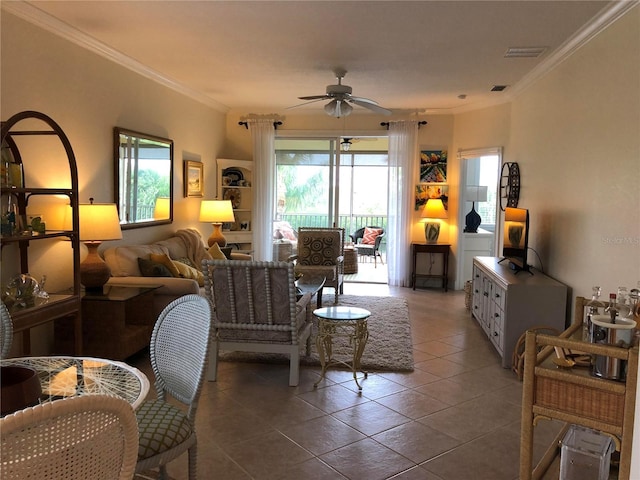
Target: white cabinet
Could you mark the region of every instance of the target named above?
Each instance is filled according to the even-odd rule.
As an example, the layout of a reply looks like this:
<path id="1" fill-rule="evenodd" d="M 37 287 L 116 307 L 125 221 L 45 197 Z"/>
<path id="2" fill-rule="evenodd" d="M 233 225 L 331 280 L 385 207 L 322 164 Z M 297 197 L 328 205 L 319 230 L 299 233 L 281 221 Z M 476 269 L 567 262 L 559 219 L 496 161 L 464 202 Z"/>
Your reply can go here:
<path id="1" fill-rule="evenodd" d="M 498 263 L 500 259 L 495 257 L 474 257 L 473 262 L 473 288 L 472 315 L 479 323 L 502 358 L 502 366 L 507 369 L 511 366 L 513 350 L 520 336 L 528 329 L 540 326 L 553 327 L 560 331 L 565 330 L 567 287 L 545 275 L 541 272 L 532 268 L 530 273 L 523 271 L 517 273 L 508 267 L 508 262 Z"/>
<path id="2" fill-rule="evenodd" d="M 223 224 L 223 232 L 229 246 L 236 247 L 240 252 L 251 253 L 253 249 L 253 235 L 252 231 L 253 221 L 252 215 L 253 209 L 253 162 L 247 160 L 217 159 L 217 178 L 218 198 L 232 201 L 235 219 L 234 223 Z"/>

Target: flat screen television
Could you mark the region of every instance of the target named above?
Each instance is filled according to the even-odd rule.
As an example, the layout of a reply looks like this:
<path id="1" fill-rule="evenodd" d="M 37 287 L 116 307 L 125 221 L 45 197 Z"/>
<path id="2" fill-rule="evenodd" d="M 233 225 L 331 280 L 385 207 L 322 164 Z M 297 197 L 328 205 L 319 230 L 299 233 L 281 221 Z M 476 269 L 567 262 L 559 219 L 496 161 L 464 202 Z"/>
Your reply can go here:
<path id="1" fill-rule="evenodd" d="M 503 250 L 503 260 L 508 260 L 512 269 L 519 271 L 529 271 L 529 267 L 527 263 L 528 239 L 529 227 L 529 212 L 527 209 L 506 207 L 505 212 Z"/>

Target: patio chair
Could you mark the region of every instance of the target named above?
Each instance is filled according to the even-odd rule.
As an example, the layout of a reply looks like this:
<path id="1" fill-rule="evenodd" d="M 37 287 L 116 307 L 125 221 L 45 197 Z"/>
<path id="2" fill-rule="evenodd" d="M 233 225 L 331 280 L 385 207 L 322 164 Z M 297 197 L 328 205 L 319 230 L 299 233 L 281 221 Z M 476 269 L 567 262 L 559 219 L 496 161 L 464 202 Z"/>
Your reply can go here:
<path id="1" fill-rule="evenodd" d="M 103 395 L 85 395 L 47 402 L 8 415 L 0 421 L 1 439 L 0 468 L 3 480 L 20 480 L 28 478 L 35 480 L 55 479 L 60 480 L 130 480 L 134 477 L 138 439 L 138 432 L 135 414 L 130 404 L 119 397 Z"/>
<path id="2" fill-rule="evenodd" d="M 369 226 L 358 229 L 355 233 L 350 235 L 350 236 L 358 251 L 358 256 L 372 256 L 374 260 L 374 268 L 377 268 L 377 258 L 379 257 L 382 265 L 384 264 L 380 250 L 380 244 L 385 235 L 385 232 L 383 228 L 375 226 Z M 375 236 L 372 242 L 366 238 L 370 236 L 365 234 L 369 233 L 371 237 Z M 380 231 L 376 234 L 375 234 L 374 230 Z M 366 240 L 372 243 L 365 243 Z"/>
<path id="3" fill-rule="evenodd" d="M 196 480 L 197 439 L 195 429 L 195 417 L 204 376 L 204 370 L 209 352 L 211 325 L 211 307 L 209 301 L 203 296 L 191 294 L 180 297 L 169 304 L 160 315 L 153 329 L 150 348 L 151 364 L 155 378 L 155 387 L 158 399 L 143 402 L 136 412 L 140 434 L 136 473 L 141 473 L 153 468 L 160 468 L 160 479 L 166 479 L 166 464 L 188 451 L 189 463 L 189 480 Z M 172 403 L 167 402 L 167 394 L 188 407 L 186 412 Z"/>
<path id="4" fill-rule="evenodd" d="M 7 307 L 2 301 L 0 309 L 1 310 L 0 335 L 0 359 L 6 359 L 11 349 L 13 338 L 13 322 Z"/>
<path id="5" fill-rule="evenodd" d="M 298 299 L 294 280 L 294 265 L 288 262 L 229 261 L 223 260 L 203 260 L 203 269 L 205 280 L 205 295 L 210 298 L 214 306 L 213 325 L 215 330 L 208 374 L 208 380 L 215 381 L 217 376 L 218 352 L 222 350 L 233 351 L 279 353 L 290 356 L 289 386 L 297 386 L 299 382 L 299 365 L 301 345 L 306 345 L 307 356 L 310 352 L 310 336 L 312 327 L 311 312 L 307 309 L 312 294 L 306 293 Z"/>
<path id="6" fill-rule="evenodd" d="M 338 303 L 338 296 L 343 293 L 344 261 L 344 246 L 345 232 L 343 228 L 300 227 L 298 231 L 298 254 L 289 258 L 295 261 L 295 273 L 300 274 L 326 278 L 325 287 L 329 286 L 335 288 L 335 303 Z"/>

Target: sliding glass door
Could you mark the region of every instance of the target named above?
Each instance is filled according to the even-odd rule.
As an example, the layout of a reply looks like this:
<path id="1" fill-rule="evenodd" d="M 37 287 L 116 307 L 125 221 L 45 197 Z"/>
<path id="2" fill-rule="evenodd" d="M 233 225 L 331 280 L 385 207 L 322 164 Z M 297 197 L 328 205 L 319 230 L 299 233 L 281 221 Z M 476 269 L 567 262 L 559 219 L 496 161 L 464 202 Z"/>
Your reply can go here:
<path id="1" fill-rule="evenodd" d="M 277 171 L 276 222 L 288 222 L 294 230 L 301 226 L 312 226 L 325 227 L 338 226 L 344 228 L 347 236 L 363 226 L 372 225 L 386 228 L 388 185 L 388 156 L 386 150 L 386 137 L 382 143 L 385 151 L 374 151 L 377 142 L 371 141 L 354 143 L 358 145 L 362 144 L 370 149 L 354 148 L 349 152 L 339 151 L 340 138 L 325 139 L 276 139 L 276 165 Z"/>

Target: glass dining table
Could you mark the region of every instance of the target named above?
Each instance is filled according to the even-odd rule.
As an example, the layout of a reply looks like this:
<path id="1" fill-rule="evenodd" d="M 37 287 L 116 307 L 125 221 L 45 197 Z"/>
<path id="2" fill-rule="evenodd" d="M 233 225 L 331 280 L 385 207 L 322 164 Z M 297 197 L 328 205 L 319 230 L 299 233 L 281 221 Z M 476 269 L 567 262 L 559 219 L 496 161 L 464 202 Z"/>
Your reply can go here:
<path id="1" fill-rule="evenodd" d="M 147 396 L 150 386 L 148 378 L 138 369 L 120 361 L 99 358 L 64 356 L 43 356 L 39 357 L 19 357 L 0 360 L 0 366 L 20 366 L 32 368 L 36 371 L 40 380 L 42 392 L 40 403 L 73 396 L 105 394 L 119 397 L 127 401 L 136 409 Z"/>

